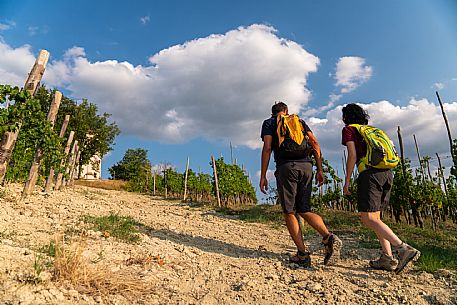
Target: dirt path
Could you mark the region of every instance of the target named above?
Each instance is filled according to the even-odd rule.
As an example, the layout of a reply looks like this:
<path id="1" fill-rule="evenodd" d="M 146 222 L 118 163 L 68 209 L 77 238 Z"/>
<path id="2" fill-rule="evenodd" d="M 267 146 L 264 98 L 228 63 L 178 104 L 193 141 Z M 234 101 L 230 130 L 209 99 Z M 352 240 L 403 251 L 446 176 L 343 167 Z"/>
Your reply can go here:
<path id="1" fill-rule="evenodd" d="M 322 253 L 317 234 L 308 241 L 313 252 L 313 267 L 309 269 L 295 269 L 287 263 L 288 254 L 294 250 L 285 228 L 275 229 L 263 224 L 246 223 L 217 213 L 213 211 L 130 193 L 78 187 L 49 195 L 35 194 L 22 202 L 18 201 L 20 186 L 9 186 L 7 195 L 0 200 L 0 300 L 5 304 L 240 304 L 457 304 L 457 285 L 447 272 L 431 274 L 409 270 L 398 276 L 388 272 L 369 270 L 367 260 L 376 256 L 376 251 L 359 248 L 357 239 L 349 235 L 340 236 L 344 243 L 342 260 L 332 266 L 324 267 Z M 129 244 L 110 237 L 104 237 L 102 232 L 88 231 L 82 243 L 85 248 L 83 255 L 89 265 L 106 267 L 114 275 L 129 276 L 148 289 L 147 293 L 121 292 L 110 296 L 85 293 L 75 284 L 54 281 L 48 268 L 40 273 L 41 283 L 30 283 L 31 275 L 36 274 L 34 263 L 38 255 L 38 249 L 48 244 L 56 234 L 76 232 L 85 225 L 79 218 L 84 215 L 105 216 L 111 212 L 132 217 L 142 225 L 141 241 L 137 244 Z"/>

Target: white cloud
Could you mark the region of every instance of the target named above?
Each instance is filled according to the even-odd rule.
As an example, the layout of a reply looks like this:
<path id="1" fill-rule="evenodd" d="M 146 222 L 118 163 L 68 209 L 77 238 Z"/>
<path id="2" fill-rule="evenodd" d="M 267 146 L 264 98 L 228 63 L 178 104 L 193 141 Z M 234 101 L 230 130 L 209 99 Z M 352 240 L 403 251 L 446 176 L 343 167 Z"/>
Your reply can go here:
<path id="1" fill-rule="evenodd" d="M 87 98 L 98 105 L 101 111 L 111 113 L 124 134 L 129 134 L 170 143 L 182 143 L 199 136 L 214 141 L 231 141 L 235 145 L 246 145 L 252 148 L 260 147 L 260 128 L 262 120 L 269 116 L 273 102 L 278 99 L 287 102 L 291 112 L 298 113 L 308 102 L 311 92 L 306 88 L 308 74 L 317 70 L 319 59 L 305 50 L 297 43 L 277 36 L 274 28 L 263 25 L 254 25 L 247 27 L 241 27 L 221 35 L 212 35 L 171 47 L 151 56 L 149 66 L 134 66 L 128 62 L 109 60 L 91 63 L 85 56 L 84 49 L 75 47 L 67 51 L 61 60 L 55 60 L 49 63 L 43 79 L 48 86 L 66 89 L 74 96 Z M 23 50 L 24 56 L 15 56 L 9 63 L 0 64 L 0 69 L 14 70 L 16 75 L 22 82 L 33 63 L 34 58 L 28 46 Z M 9 49 L 10 53 L 19 51 L 0 43 L 0 48 Z M 21 68 L 16 67 L 4 68 L 5 64 L 11 66 L 21 62 Z"/>
<path id="2" fill-rule="evenodd" d="M 274 182 L 275 180 L 274 170 L 267 170 L 266 177 L 269 182 Z M 256 175 L 259 179 L 260 178 L 261 172 L 259 169 L 256 173 Z"/>
<path id="3" fill-rule="evenodd" d="M 176 170 L 177 168 L 177 166 L 169 163 L 158 163 L 160 164 L 155 164 L 151 166 L 152 172 L 156 174 L 156 175 L 160 175 L 163 174 L 164 171 L 168 169 Z"/>
<path id="4" fill-rule="evenodd" d="M 436 89 L 437 90 L 442 90 L 445 86 L 444 84 L 440 82 L 437 82 L 433 84 L 432 88 Z"/>
<path id="5" fill-rule="evenodd" d="M 150 16 L 148 15 L 146 16 L 144 16 L 140 18 L 140 22 L 144 25 L 150 22 Z"/>
<path id="6" fill-rule="evenodd" d="M 34 36 L 38 33 L 39 29 L 39 27 L 35 26 L 29 26 L 28 28 L 28 32 L 29 36 Z"/>
<path id="7" fill-rule="evenodd" d="M 367 81 L 371 78 L 372 74 L 372 67 L 365 64 L 365 59 L 360 57 L 347 56 L 349 57 L 341 57 L 336 65 L 336 71 L 335 76 L 336 82 L 336 86 L 341 87 L 341 93 L 348 93 L 354 90 Z"/>
<path id="8" fill-rule="evenodd" d="M 0 22 L 0 31 L 5 31 L 10 29 L 16 26 L 16 23 L 13 21 L 5 21 L 4 23 Z"/>
<path id="9" fill-rule="evenodd" d="M 4 43 L 0 40 L 0 84 L 8 84 L 16 86 L 23 86 L 29 72 L 35 60 L 35 56 L 31 53 L 31 48 L 28 44 L 17 48 L 13 48 L 8 45 Z"/>
<path id="10" fill-rule="evenodd" d="M 326 105 L 317 108 L 313 107 L 309 107 L 302 112 L 300 116 L 306 117 L 310 117 L 318 115 L 334 107 L 337 101 L 338 101 L 344 96 L 341 94 L 330 94 L 329 99 L 329 100 Z"/>
<path id="11" fill-rule="evenodd" d="M 29 36 L 34 36 L 40 33 L 41 34 L 47 34 L 49 31 L 49 27 L 45 25 L 40 27 L 36 26 L 29 26 L 28 28 L 28 32 Z"/>
<path id="12" fill-rule="evenodd" d="M 83 57 L 86 55 L 85 52 L 84 48 L 75 46 L 69 49 L 64 53 L 64 57 L 65 59 L 69 59 L 77 57 Z"/>

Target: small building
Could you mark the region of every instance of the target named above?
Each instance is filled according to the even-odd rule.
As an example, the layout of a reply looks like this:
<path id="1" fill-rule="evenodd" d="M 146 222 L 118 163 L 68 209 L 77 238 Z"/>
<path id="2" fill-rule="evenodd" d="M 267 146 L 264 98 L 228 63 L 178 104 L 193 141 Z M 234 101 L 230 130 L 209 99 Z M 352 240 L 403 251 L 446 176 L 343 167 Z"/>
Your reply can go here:
<path id="1" fill-rule="evenodd" d="M 80 179 L 89 180 L 94 180 L 101 179 L 101 158 L 97 155 L 93 155 L 90 159 L 88 164 L 81 166 L 81 170 Z"/>

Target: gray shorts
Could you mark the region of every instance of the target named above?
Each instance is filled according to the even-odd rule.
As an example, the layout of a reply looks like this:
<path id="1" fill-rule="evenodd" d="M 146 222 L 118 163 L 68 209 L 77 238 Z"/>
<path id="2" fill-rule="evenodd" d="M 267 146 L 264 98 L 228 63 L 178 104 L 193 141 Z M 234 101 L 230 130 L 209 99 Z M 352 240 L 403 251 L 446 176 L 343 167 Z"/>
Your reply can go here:
<path id="1" fill-rule="evenodd" d="M 393 181 L 393 172 L 390 170 L 377 169 L 373 168 L 369 168 L 358 175 L 357 182 L 358 212 L 376 212 L 381 211 L 388 205 Z"/>
<path id="2" fill-rule="evenodd" d="M 312 164 L 309 162 L 288 162 L 277 166 L 275 174 L 277 185 L 278 196 L 284 213 L 295 213 L 293 212 L 303 213 L 311 211 L 310 201 L 312 189 Z"/>

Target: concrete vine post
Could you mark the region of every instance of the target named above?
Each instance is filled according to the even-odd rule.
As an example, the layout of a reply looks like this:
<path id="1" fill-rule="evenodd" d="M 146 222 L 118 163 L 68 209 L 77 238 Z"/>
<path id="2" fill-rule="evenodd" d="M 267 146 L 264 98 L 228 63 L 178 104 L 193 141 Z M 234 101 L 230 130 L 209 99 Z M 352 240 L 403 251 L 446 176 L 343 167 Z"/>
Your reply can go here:
<path id="1" fill-rule="evenodd" d="M 28 178 L 25 184 L 23 189 L 22 198 L 24 198 L 31 194 L 34 189 L 36 182 L 38 178 L 38 172 L 41 166 L 42 161 L 44 157 L 44 149 L 41 147 L 37 147 L 33 161 L 30 169 Z M 62 92 L 56 91 L 55 92 L 47 118 L 48 122 L 50 122 L 53 127 L 54 125 L 58 110 L 59 109 L 62 96 Z"/>
<path id="2" fill-rule="evenodd" d="M 22 122 L 18 122 L 18 127 L 13 131 L 9 131 L 5 132 L 2 139 L 0 143 L 0 183 L 3 183 L 6 173 L 15 145 L 18 136 L 21 128 Z M 41 50 L 37 59 L 31 71 L 28 76 L 24 86 L 24 89 L 29 92 L 32 96 L 35 94 L 44 73 L 46 65 L 48 61 L 49 57 L 49 52 L 45 50 Z"/>

